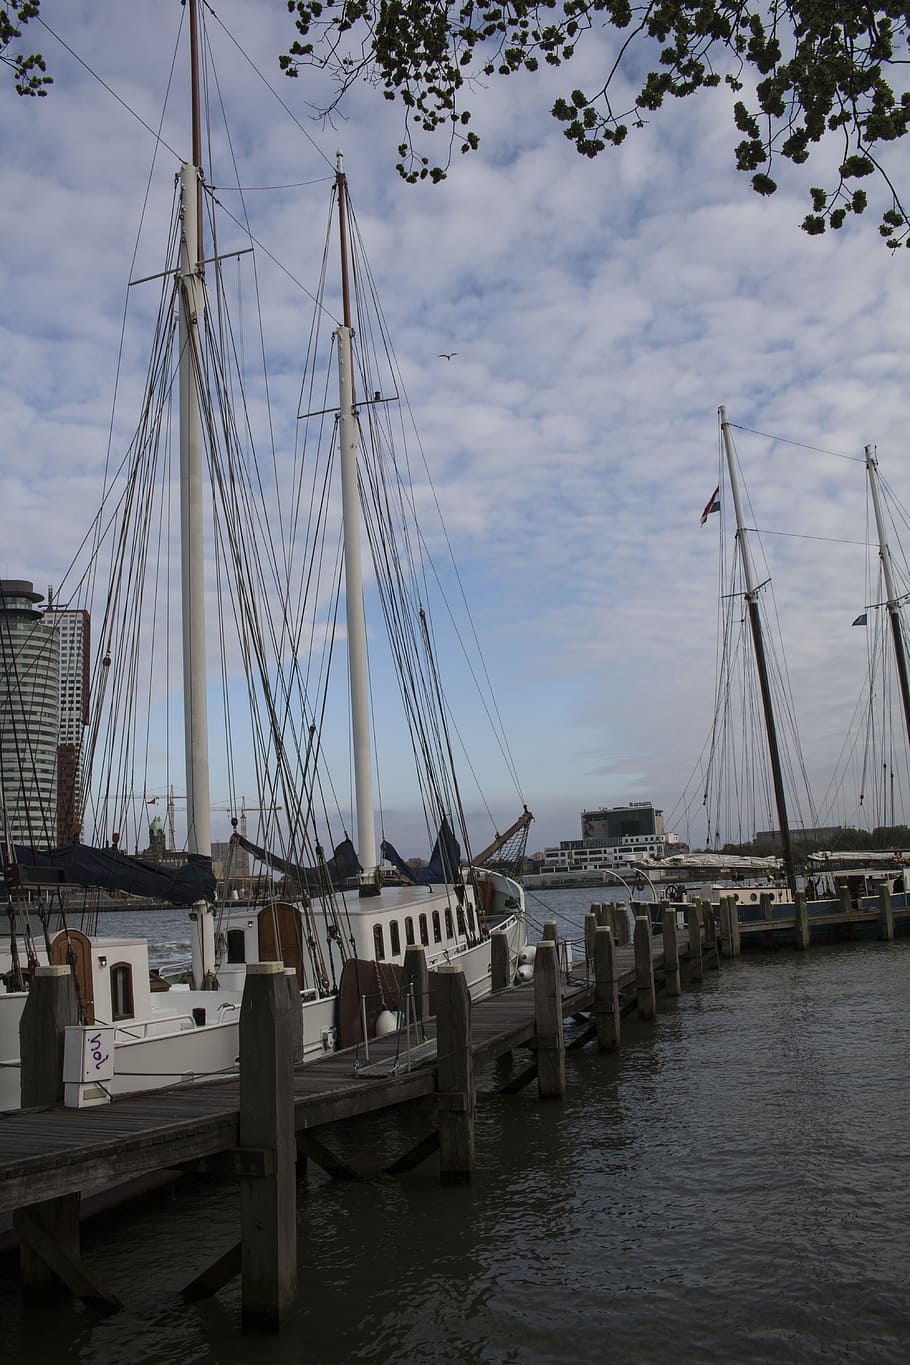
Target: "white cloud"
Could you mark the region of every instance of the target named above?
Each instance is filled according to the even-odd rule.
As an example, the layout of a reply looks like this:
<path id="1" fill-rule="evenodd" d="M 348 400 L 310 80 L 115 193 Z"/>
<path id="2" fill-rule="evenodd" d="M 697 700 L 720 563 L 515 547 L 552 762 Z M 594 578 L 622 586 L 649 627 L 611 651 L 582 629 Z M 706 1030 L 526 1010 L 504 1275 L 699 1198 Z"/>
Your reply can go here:
<path id="1" fill-rule="evenodd" d="M 733 135 L 722 91 L 669 107 L 593 163 L 579 158 L 547 111 L 556 93 L 597 75 L 593 42 L 578 70 L 491 83 L 474 101 L 481 150 L 457 161 L 443 186 L 405 187 L 393 173 L 399 114 L 374 91 L 356 90 L 335 131 L 306 123 L 324 155 L 313 150 L 213 23 L 211 39 L 254 234 L 308 290 L 316 286 L 334 150 L 342 144 L 358 219 L 476 619 L 528 804 L 539 816 L 533 846 L 574 836 L 582 806 L 650 798 L 670 812 L 696 763 L 712 716 L 718 528 L 697 521 L 718 474 L 716 407 L 726 402 L 732 422 L 857 457 L 871 440 L 899 492 L 907 416 L 904 252 L 888 254 L 870 226 L 812 241 L 799 231 L 806 181 L 794 172 L 773 199 L 760 201 L 733 167 Z M 5 444 L 3 573 L 44 584 L 60 577 L 91 513 L 103 466 L 126 280 L 160 270 L 175 165 L 163 147 L 134 264 L 132 256 L 153 147 L 151 135 L 49 37 L 43 46 L 56 82 L 45 101 L 20 101 L 3 85 L 3 385 L 0 396 Z M 865 603 L 861 549 L 768 534 L 765 544 L 813 781 L 825 787 L 862 682 L 863 650 L 848 624 Z M 865 504 L 862 467 L 737 433 L 756 524 L 766 530 L 863 541 Z M 47 21 L 151 126 L 158 124 L 180 10 L 46 1 Z M 310 310 L 308 298 L 259 254 L 278 446 L 290 443 Z M 225 0 L 217 12 L 303 123 L 314 91 L 309 74 L 284 82 L 273 60 L 291 36 L 285 9 Z M 500 827 L 510 822 L 516 798 L 482 737 L 478 764 Z M 187 153 L 182 52 L 163 129 L 167 143 Z M 142 350 L 131 328 L 123 357 L 122 397 L 139 400 Z M 131 290 L 130 321 L 152 320 L 158 285 Z M 320 179 L 327 183 L 270 194 L 251 187 Z M 252 308 L 243 338 L 251 364 L 258 344 Z M 240 228 L 225 230 L 221 249 L 242 244 Z M 119 418 L 114 451 L 131 433 Z M 218 194 L 239 218 L 237 194 Z"/>

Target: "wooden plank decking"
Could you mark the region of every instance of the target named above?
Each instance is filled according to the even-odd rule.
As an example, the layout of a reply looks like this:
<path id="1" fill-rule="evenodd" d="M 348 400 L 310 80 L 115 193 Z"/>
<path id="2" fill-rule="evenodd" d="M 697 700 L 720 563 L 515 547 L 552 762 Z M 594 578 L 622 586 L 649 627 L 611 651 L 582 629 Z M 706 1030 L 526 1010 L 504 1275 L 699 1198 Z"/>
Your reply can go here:
<path id="1" fill-rule="evenodd" d="M 238 1147 L 239 1079 L 233 1078 L 118 1098 L 107 1105 L 82 1109 L 51 1108 L 14 1111 L 0 1115 L 0 1211 L 131 1180 Z M 294 1068 L 295 1125 L 298 1130 L 315 1128 L 433 1094 L 437 1087 L 435 1050 L 426 1050 L 406 1070 L 403 1043 L 397 1034 L 370 1042 L 370 1065 L 355 1069 L 355 1049 L 335 1053 Z M 472 1052 L 476 1061 L 489 1060 L 535 1040 L 534 989 L 519 985 L 473 1003 L 471 1015 Z M 590 1009 L 594 1000 L 594 980 L 586 981 L 583 965 L 563 988 L 563 1017 Z M 635 987 L 634 948 L 629 944 L 616 950 L 618 984 L 621 992 Z M 659 975 L 663 962 L 663 940 L 658 936 L 651 941 L 652 962 Z M 680 956 L 690 952 L 687 934 L 678 934 Z M 427 1038 L 434 1037 L 434 1021 L 427 1021 Z"/>

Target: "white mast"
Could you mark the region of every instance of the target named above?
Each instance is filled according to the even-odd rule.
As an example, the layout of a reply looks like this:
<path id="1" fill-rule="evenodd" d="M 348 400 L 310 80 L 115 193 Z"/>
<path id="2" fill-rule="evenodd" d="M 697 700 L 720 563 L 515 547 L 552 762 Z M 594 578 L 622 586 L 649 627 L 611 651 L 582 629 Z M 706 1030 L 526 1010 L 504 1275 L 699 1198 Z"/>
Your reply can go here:
<path id="1" fill-rule="evenodd" d="M 367 659 L 361 554 L 361 528 L 357 465 L 359 421 L 355 406 L 351 316 L 347 254 L 346 190 L 341 153 L 337 153 L 337 178 L 342 265 L 343 323 L 337 330 L 339 381 L 339 431 L 344 541 L 346 616 L 355 780 L 355 792 L 358 857 L 363 871 L 363 886 L 375 885 L 377 865 L 373 794 Z"/>
<path id="2" fill-rule="evenodd" d="M 196 0 L 189 0 L 193 163 L 181 165 L 180 194 L 182 228 L 179 258 L 179 371 L 183 676 L 188 839 L 189 852 L 211 857 L 211 834 L 205 653 L 203 485 L 200 328 L 206 302 L 201 270 L 201 137 L 199 109 Z M 215 958 L 213 917 L 202 903 L 194 909 L 193 960 L 193 983 L 197 990 L 212 983 Z"/>

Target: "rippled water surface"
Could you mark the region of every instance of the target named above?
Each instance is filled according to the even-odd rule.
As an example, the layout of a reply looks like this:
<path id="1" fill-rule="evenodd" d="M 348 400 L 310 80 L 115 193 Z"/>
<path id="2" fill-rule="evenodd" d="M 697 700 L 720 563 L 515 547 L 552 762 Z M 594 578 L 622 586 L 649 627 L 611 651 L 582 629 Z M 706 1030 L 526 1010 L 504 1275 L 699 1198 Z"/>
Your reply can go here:
<path id="1" fill-rule="evenodd" d="M 569 1053 L 566 1102 L 540 1104 L 533 1086 L 512 1097 L 495 1096 L 496 1071 L 481 1076 L 475 1179 L 469 1188 L 441 1189 L 434 1160 L 405 1177 L 376 1176 L 359 1184 L 331 1183 L 312 1163 L 298 1194 L 300 1293 L 294 1313 L 277 1339 L 239 1334 L 239 1281 L 203 1305 L 183 1305 L 178 1290 L 236 1239 L 237 1196 L 230 1183 L 189 1182 L 84 1231 L 85 1260 L 95 1275 L 125 1301 L 125 1311 L 105 1321 L 64 1300 L 53 1309 L 23 1304 L 11 1270 L 3 1275 L 0 1302 L 11 1359 L 93 1362 L 295 1362 L 581 1362 L 910 1362 L 910 1313 L 906 1295 L 910 1166 L 907 1128 L 910 1063 L 910 941 L 778 953 L 727 964 L 676 1002 L 664 1000 L 655 1025 L 626 1021 L 621 1054 Z M 333 1132 L 326 1140 L 363 1169 L 376 1171 L 430 1130 L 430 1113 L 403 1112 Z M 547 892 L 547 903 L 570 928 L 593 892 Z"/>

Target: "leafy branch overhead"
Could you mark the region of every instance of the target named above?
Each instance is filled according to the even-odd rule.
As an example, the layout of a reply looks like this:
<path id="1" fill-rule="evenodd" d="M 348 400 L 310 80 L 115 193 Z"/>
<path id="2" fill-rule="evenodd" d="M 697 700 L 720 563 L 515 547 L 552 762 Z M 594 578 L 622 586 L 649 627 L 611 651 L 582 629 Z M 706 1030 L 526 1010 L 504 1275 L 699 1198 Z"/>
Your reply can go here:
<path id="1" fill-rule="evenodd" d="M 46 73 L 46 67 L 43 57 L 36 53 L 26 53 L 18 48 L 18 41 L 22 35 L 22 28 L 29 20 L 38 16 L 40 0 L 12 0 L 6 6 L 0 6 L 0 62 L 12 70 L 16 90 L 20 95 L 43 96 L 47 94 L 46 86 L 54 82 Z"/>
<path id="2" fill-rule="evenodd" d="M 886 145 L 904 137 L 910 121 L 910 92 L 907 88 L 909 4 L 868 4 L 853 0 L 664 0 L 637 5 L 625 0 L 432 0 L 286 0 L 300 36 L 279 60 L 288 75 L 296 76 L 304 64 L 324 68 L 336 82 L 331 112 L 355 82 L 365 79 L 404 107 L 404 136 L 399 148 L 398 172 L 408 181 L 444 179 L 456 149 L 466 153 L 479 145 L 467 101 L 480 80 L 568 64 L 583 43 L 603 48 L 602 74 L 596 88 L 567 90 L 551 111 L 578 152 L 591 158 L 619 144 L 669 97 L 683 98 L 705 88 L 726 85 L 733 94 L 732 115 L 739 139 L 734 151 L 738 168 L 751 175 L 752 190 L 764 196 L 774 193 L 781 158 L 801 166 L 817 144 L 834 140 L 837 153 L 830 185 L 809 190 L 811 209 L 801 225 L 811 236 L 842 227 L 848 214 L 864 213 L 871 184 L 882 197 L 880 233 L 891 248 L 910 243 L 910 225 L 898 188 L 883 161 Z M 417 146 L 422 133 L 444 135 L 445 152 L 435 165 Z M 615 104 L 629 80 L 635 93 L 621 110 Z"/>

